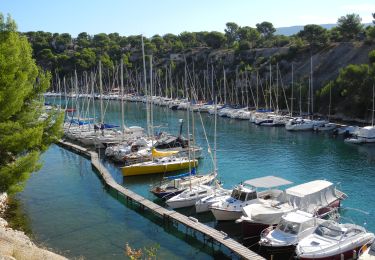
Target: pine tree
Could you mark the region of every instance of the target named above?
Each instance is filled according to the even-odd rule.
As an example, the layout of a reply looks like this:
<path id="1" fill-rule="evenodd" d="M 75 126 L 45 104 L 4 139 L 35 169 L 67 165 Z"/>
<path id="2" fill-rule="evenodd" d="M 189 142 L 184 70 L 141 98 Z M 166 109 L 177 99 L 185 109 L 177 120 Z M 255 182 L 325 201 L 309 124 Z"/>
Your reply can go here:
<path id="1" fill-rule="evenodd" d="M 32 49 L 26 38 L 17 32 L 17 27 L 13 19 L 8 15 L 7 20 L 0 12 L 0 192 L 6 191 L 12 193 L 21 190 L 29 175 L 40 167 L 39 160 L 40 153 L 46 149 L 54 141 L 61 135 L 61 128 L 63 117 L 60 113 L 56 111 L 49 114 L 46 118 L 42 119 L 43 108 L 42 93 L 45 92 L 49 85 L 51 77 L 50 73 L 42 71 L 35 63 L 35 61 L 32 57 Z"/>

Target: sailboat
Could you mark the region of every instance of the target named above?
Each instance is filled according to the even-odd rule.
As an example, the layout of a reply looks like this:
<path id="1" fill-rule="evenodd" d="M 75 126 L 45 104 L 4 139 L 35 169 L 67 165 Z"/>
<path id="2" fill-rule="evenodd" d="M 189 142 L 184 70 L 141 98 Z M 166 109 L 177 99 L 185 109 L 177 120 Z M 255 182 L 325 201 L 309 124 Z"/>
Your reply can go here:
<path id="1" fill-rule="evenodd" d="M 328 122 L 321 125 L 318 125 L 314 126 L 313 130 L 316 131 L 329 131 L 333 130 L 338 126 L 334 123 L 329 122 L 330 118 L 331 108 L 331 90 L 332 88 L 330 86 L 329 99 L 329 105 L 328 118 Z"/>
<path id="2" fill-rule="evenodd" d="M 367 126 L 360 128 L 354 137 L 348 138 L 344 140 L 347 143 L 357 144 L 370 143 L 374 143 L 375 141 L 375 130 L 374 121 L 375 101 L 375 86 L 373 83 L 373 98 L 372 117 L 372 122 L 371 126 Z"/>
<path id="3" fill-rule="evenodd" d="M 123 176 L 130 176 L 151 174 L 164 173 L 183 170 L 186 169 L 190 169 L 198 166 L 198 160 L 187 157 L 179 157 L 175 156 L 176 152 L 175 151 L 165 152 L 158 152 L 155 148 L 152 151 L 152 159 L 153 160 L 134 164 L 127 166 L 121 168 Z M 152 111 L 151 110 L 151 116 L 148 115 L 149 104 L 146 92 L 147 119 L 148 131 L 149 137 L 153 131 L 153 127 L 152 123 L 153 119 Z M 153 80 L 152 73 L 152 56 L 150 56 L 150 93 L 152 98 L 152 84 Z M 145 74 L 145 86 L 147 90 L 146 76 Z M 143 37 L 142 39 L 142 44 L 143 42 Z M 142 45 L 142 50 L 143 48 L 143 43 Z M 189 119 L 189 113 L 188 116 Z"/>
<path id="4" fill-rule="evenodd" d="M 216 156 L 216 127 L 217 113 L 215 113 L 215 125 L 214 130 L 215 128 L 214 141 L 215 145 L 214 152 L 214 162 L 213 181 L 214 185 L 212 186 L 201 184 L 194 185 L 190 184 L 189 188 L 178 194 L 168 199 L 166 202 L 167 205 L 172 208 L 181 208 L 185 207 L 194 206 L 196 202 L 202 198 L 210 195 L 214 193 L 216 189 L 221 189 L 221 185 L 214 179 L 217 175 Z M 187 89 L 187 80 L 186 62 L 185 65 L 185 86 Z M 194 116 L 193 118 L 193 137 L 194 135 Z M 190 113 L 190 105 L 188 108 L 188 113 Z M 215 104 L 218 102 L 215 100 Z M 189 120 L 188 124 L 189 126 Z M 188 118 L 189 119 L 189 115 Z"/>

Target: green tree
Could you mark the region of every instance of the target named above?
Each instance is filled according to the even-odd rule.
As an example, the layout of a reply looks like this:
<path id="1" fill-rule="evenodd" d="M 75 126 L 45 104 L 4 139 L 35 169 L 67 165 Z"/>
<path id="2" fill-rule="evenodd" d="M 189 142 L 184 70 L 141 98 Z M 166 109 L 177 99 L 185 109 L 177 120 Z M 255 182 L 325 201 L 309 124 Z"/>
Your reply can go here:
<path id="1" fill-rule="evenodd" d="M 72 44 L 72 38 L 70 34 L 66 33 L 61 33 L 63 34 L 56 34 L 53 41 L 53 45 L 57 52 L 62 52 L 69 48 Z"/>
<path id="2" fill-rule="evenodd" d="M 94 35 L 93 40 L 93 45 L 97 48 L 98 48 L 101 53 L 103 53 L 108 50 L 109 46 L 110 40 L 107 34 L 103 33 L 99 33 L 99 34 Z"/>
<path id="3" fill-rule="evenodd" d="M 256 29 L 251 27 L 245 26 L 246 27 L 241 27 L 238 32 L 240 42 L 241 41 L 247 41 L 251 43 L 251 48 L 253 48 L 254 47 L 257 40 L 259 40 L 260 36 L 260 34 Z"/>
<path id="4" fill-rule="evenodd" d="M 263 37 L 268 38 L 272 37 L 274 32 L 276 31 L 272 23 L 265 21 L 264 22 L 256 24 L 256 27 L 258 31 Z"/>
<path id="5" fill-rule="evenodd" d="M 196 35 L 195 33 L 187 32 L 182 32 L 179 36 L 180 39 L 184 47 L 188 48 L 197 47 L 198 45 L 197 38 L 196 40 Z"/>
<path id="6" fill-rule="evenodd" d="M 214 31 L 207 33 L 206 38 L 205 40 L 207 45 L 212 48 L 217 49 L 222 47 L 226 41 L 226 38 L 224 34 L 220 32 Z"/>
<path id="7" fill-rule="evenodd" d="M 338 20 L 338 29 L 345 40 L 352 40 L 356 39 L 356 38 L 361 31 L 363 31 L 363 26 L 361 22 L 362 21 L 361 17 L 357 14 L 348 14 L 348 15 L 340 17 Z"/>
<path id="8" fill-rule="evenodd" d="M 8 17 L 7 22 L 0 21 L 0 123 L 0 191 L 16 192 L 22 189 L 24 182 L 32 172 L 38 169 L 40 163 L 38 163 L 40 152 L 46 149 L 50 143 L 56 140 L 61 134 L 61 126 L 63 118 L 61 114 L 52 113 L 44 120 L 40 120 L 43 104 L 41 101 L 40 96 L 48 87 L 50 79 L 50 74 L 42 71 L 35 63 L 32 57 L 32 50 L 30 45 L 25 37 L 19 35 L 15 30 L 14 21 L 8 21 L 12 18 Z M 13 23 L 12 27 L 6 27 L 7 23 Z"/>
<path id="9" fill-rule="evenodd" d="M 340 29 L 339 31 L 338 27 L 334 27 L 330 30 L 329 31 L 329 38 L 331 42 L 339 42 L 343 41 L 343 36 L 341 34 Z"/>
<path id="10" fill-rule="evenodd" d="M 90 48 L 85 48 L 80 51 L 75 53 L 74 57 L 74 61 L 77 66 L 76 67 L 78 71 L 81 71 L 88 70 L 96 65 L 96 55 L 94 51 Z"/>
<path id="11" fill-rule="evenodd" d="M 79 34 L 78 35 L 76 39 L 77 44 L 82 48 L 86 48 L 90 46 L 91 42 L 91 37 L 85 32 L 83 32 Z"/>
<path id="12" fill-rule="evenodd" d="M 226 23 L 225 35 L 227 38 L 228 45 L 231 46 L 237 41 L 238 41 L 238 33 L 239 27 L 236 23 L 232 22 L 227 22 L 229 23 Z"/>
<path id="13" fill-rule="evenodd" d="M 318 25 L 314 24 L 310 24 L 305 26 L 304 25 L 304 29 L 298 33 L 298 36 L 305 40 L 309 43 L 311 47 L 321 47 L 327 45 L 328 41 L 328 33 L 326 29 Z"/>

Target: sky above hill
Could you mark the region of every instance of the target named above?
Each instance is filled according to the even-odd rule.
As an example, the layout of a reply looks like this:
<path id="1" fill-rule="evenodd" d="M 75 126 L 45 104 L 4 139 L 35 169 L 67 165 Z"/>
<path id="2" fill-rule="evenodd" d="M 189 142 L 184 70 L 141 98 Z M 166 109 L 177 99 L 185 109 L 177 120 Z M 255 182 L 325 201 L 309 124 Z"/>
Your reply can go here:
<path id="1" fill-rule="evenodd" d="M 21 32 L 32 31 L 67 32 L 75 36 L 82 31 L 91 34 L 117 32 L 121 35 L 132 35 L 143 34 L 149 37 L 156 34 L 163 35 L 167 33 L 179 34 L 184 31 L 194 32 L 201 31 L 224 31 L 226 22 L 234 22 L 241 26 L 248 26 L 255 27 L 256 23 L 267 21 L 271 22 L 276 27 L 312 24 L 321 24 L 336 23 L 338 18 L 350 13 L 355 13 L 360 15 L 364 24 L 372 21 L 371 13 L 375 13 L 375 0 L 370 0 L 242 0 L 106 0 L 62 0 L 58 1 L 44 0 L 0 0 L 0 10 L 5 16 L 8 12 L 16 21 Z"/>

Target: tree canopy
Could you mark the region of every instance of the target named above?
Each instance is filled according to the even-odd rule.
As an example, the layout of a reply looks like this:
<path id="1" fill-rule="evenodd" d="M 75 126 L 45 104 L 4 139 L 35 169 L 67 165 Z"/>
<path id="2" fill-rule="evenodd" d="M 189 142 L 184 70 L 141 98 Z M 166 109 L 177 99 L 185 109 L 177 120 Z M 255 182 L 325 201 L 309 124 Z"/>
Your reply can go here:
<path id="1" fill-rule="evenodd" d="M 41 95 L 48 88 L 51 76 L 50 73 L 44 71 L 36 65 L 32 55 L 32 50 L 27 38 L 19 35 L 16 31 L 16 26 L 14 21 L 9 15 L 6 21 L 0 13 L 0 192 L 7 191 L 12 193 L 21 189 L 24 182 L 28 177 L 30 173 L 38 169 L 39 164 L 38 161 L 40 152 L 46 149 L 50 143 L 56 140 L 61 134 L 61 126 L 63 118 L 59 112 L 52 113 L 42 119 L 41 117 L 43 106 Z M 42 55 L 50 55 L 46 52 Z"/>
<path id="2" fill-rule="evenodd" d="M 358 34 L 362 31 L 363 31 L 363 26 L 361 22 L 362 21 L 361 17 L 357 14 L 348 14 L 348 15 L 340 17 L 338 20 L 338 29 L 343 37 L 347 40 L 353 40 L 357 38 Z"/>

